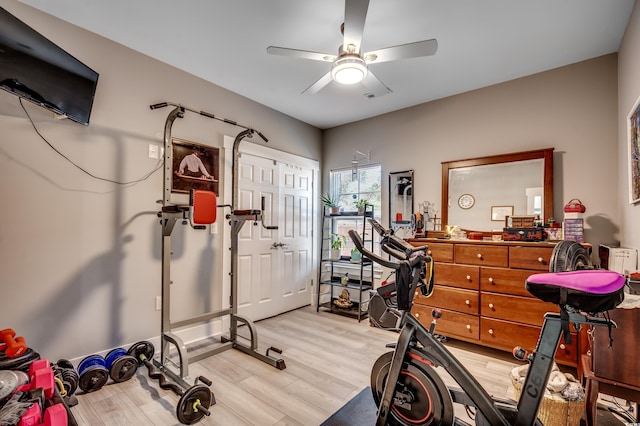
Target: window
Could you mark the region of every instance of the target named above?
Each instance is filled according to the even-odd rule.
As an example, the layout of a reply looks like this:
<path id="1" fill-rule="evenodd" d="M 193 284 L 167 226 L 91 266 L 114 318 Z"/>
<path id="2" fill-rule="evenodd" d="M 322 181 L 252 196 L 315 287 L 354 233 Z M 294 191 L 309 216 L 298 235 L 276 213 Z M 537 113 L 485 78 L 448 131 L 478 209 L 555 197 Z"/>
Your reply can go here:
<path id="1" fill-rule="evenodd" d="M 374 213 L 374 218 L 379 221 L 381 217 L 381 186 L 382 172 L 381 165 L 370 165 L 366 166 L 359 166 L 355 174 L 351 168 L 332 171 L 330 177 L 331 193 L 337 201 L 342 212 L 353 212 L 357 211 L 357 207 L 355 203 L 359 200 L 366 200 L 368 204 L 373 205 Z M 335 219 L 334 222 L 336 228 L 334 232 L 346 236 L 347 242 L 346 246 L 342 250 L 341 255 L 348 258 L 354 245 L 348 235 L 348 231 L 361 224 L 361 221 Z M 374 242 L 374 252 L 380 253 L 379 242 L 379 235 L 369 228 L 366 232 L 373 235 L 366 235 L 365 238 L 373 238 Z M 362 232 L 361 225 L 356 231 Z"/>
<path id="2" fill-rule="evenodd" d="M 367 203 L 374 205 L 374 214 L 376 218 L 380 219 L 381 209 L 381 165 L 359 166 L 354 177 L 352 169 L 335 170 L 331 172 L 331 192 L 338 201 L 341 210 L 346 212 L 357 210 L 355 204 L 359 199 L 367 200 Z"/>

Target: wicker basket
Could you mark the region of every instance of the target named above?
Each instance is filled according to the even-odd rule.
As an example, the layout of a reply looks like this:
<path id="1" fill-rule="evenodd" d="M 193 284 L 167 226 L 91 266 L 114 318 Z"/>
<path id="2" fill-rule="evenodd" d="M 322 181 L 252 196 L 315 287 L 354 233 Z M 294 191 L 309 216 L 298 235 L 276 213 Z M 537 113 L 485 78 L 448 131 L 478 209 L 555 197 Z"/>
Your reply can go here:
<path id="1" fill-rule="evenodd" d="M 546 426 L 575 426 L 580 425 L 580 420 L 585 410 L 585 401 L 568 401 L 558 395 L 545 394 L 538 411 L 538 419 Z M 517 401 L 520 397 L 522 388 L 522 384 L 517 381 L 512 375 L 511 380 L 515 391 L 514 396 Z"/>

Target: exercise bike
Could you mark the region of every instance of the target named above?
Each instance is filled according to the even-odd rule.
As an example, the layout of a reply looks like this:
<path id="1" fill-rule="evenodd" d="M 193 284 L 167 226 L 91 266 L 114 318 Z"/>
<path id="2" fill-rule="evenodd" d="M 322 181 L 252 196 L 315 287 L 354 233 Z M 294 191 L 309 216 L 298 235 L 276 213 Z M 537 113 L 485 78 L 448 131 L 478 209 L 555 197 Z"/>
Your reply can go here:
<path id="1" fill-rule="evenodd" d="M 437 319 L 442 315 L 437 309 L 432 312 L 433 320 L 427 330 L 410 312 L 415 291 L 409 291 L 410 303 L 406 306 L 397 305 L 401 329 L 397 342 L 386 346 L 395 349 L 380 356 L 373 365 L 371 376 L 373 398 L 378 408 L 376 425 L 470 425 L 454 414 L 454 402 L 475 410 L 475 424 L 484 426 L 541 424 L 537 418 L 537 412 L 544 396 L 544 389 L 552 370 L 554 357 L 561 335 L 568 336 L 569 324 L 595 326 L 616 327 L 615 322 L 597 315 L 618 306 L 623 300 L 626 279 L 616 272 L 604 270 L 576 270 L 578 271 L 542 273 L 530 276 L 524 285 L 532 295 L 546 302 L 551 302 L 560 306 L 560 313 L 546 313 L 536 350 L 530 355 L 520 348 L 513 349 L 515 357 L 531 362 L 518 402 L 507 399 L 492 397 L 460 362 L 434 335 Z M 416 287 L 428 257 L 423 255 L 411 257 L 398 250 L 390 251 L 397 260 L 387 260 L 365 248 L 359 235 L 351 230 L 349 236 L 364 256 L 377 263 L 396 270 L 410 268 L 410 274 L 397 274 L 396 289 Z M 447 387 L 436 370 L 437 366 L 444 368 L 461 388 Z"/>

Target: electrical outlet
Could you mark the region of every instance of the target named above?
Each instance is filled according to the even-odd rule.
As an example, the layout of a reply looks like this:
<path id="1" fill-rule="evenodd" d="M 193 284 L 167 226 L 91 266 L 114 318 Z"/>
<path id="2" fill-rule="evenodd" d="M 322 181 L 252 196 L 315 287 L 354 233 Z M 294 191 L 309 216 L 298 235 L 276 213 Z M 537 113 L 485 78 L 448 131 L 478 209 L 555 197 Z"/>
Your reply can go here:
<path id="1" fill-rule="evenodd" d="M 153 144 L 149 144 L 148 147 L 148 157 L 151 159 L 158 159 L 159 157 L 159 148 L 158 146 Z"/>
<path id="2" fill-rule="evenodd" d="M 155 310 L 157 311 L 161 310 L 162 306 L 161 296 L 157 296 L 155 299 Z"/>

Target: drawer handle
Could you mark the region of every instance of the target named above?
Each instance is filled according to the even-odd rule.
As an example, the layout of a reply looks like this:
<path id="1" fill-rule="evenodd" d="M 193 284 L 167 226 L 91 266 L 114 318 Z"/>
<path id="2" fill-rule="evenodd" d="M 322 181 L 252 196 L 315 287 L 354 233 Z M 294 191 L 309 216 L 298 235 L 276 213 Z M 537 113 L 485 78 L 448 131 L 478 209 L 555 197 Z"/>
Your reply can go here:
<path id="1" fill-rule="evenodd" d="M 430 256 L 432 253 L 432 251 L 431 250 L 427 250 L 427 254 Z"/>
<path id="2" fill-rule="evenodd" d="M 488 331 L 489 334 L 492 335 L 494 334 L 494 330 L 490 328 Z"/>
<path id="3" fill-rule="evenodd" d="M 471 325 L 469 324 L 466 325 L 467 330 L 470 330 L 471 329 Z"/>
<path id="4" fill-rule="evenodd" d="M 537 259 L 539 263 L 544 263 L 544 258 L 540 257 Z"/>
<path id="5" fill-rule="evenodd" d="M 418 318 L 420 317 L 420 313 L 415 313 L 415 317 Z"/>
<path id="6" fill-rule="evenodd" d="M 478 253 L 477 256 L 478 259 L 482 259 L 482 257 L 483 257 L 481 253 Z"/>
<path id="7" fill-rule="evenodd" d="M 471 281 L 471 276 L 469 275 L 467 275 L 466 278 L 468 281 Z"/>
<path id="8" fill-rule="evenodd" d="M 494 304 L 493 303 L 489 303 L 488 307 L 491 309 L 494 309 Z"/>
<path id="9" fill-rule="evenodd" d="M 565 350 L 566 349 L 566 345 L 564 344 L 560 344 L 560 346 L 559 346 L 561 350 Z"/>
<path id="10" fill-rule="evenodd" d="M 418 296 L 418 293 L 420 292 L 416 291 L 415 290 L 414 296 Z"/>
<path id="11" fill-rule="evenodd" d="M 468 300 L 465 300 L 465 304 L 469 306 L 470 304 L 470 300 L 466 299 Z"/>
<path id="12" fill-rule="evenodd" d="M 487 279 L 489 280 L 488 281 L 493 284 L 494 283 L 494 279 L 491 277 Z"/>

